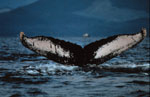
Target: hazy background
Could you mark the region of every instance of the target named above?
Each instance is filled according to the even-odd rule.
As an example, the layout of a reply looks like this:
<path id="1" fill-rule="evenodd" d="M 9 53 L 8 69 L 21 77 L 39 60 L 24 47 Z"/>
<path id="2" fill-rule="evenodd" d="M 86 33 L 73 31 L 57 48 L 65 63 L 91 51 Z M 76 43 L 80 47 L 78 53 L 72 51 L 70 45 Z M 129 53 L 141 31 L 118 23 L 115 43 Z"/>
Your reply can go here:
<path id="1" fill-rule="evenodd" d="M 85 33 L 89 33 L 92 36 L 107 36 L 117 34 L 130 33 L 134 33 L 140 31 L 141 27 L 145 27 L 149 30 L 148 26 L 149 22 L 149 0 L 0 0 L 0 36 L 18 36 L 20 31 L 24 31 L 26 34 L 31 36 L 36 35 L 60 36 L 81 36 Z"/>

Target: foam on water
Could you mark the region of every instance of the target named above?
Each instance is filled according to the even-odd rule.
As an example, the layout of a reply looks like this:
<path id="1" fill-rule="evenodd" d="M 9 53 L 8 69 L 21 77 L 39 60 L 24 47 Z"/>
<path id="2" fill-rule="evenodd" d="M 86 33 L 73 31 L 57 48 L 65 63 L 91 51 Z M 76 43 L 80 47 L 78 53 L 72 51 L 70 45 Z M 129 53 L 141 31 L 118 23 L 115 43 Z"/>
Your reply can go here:
<path id="1" fill-rule="evenodd" d="M 53 74 L 57 74 L 58 72 L 61 73 L 73 71 L 77 69 L 79 67 L 77 66 L 70 66 L 54 63 L 50 62 L 46 64 L 41 64 L 34 66 L 31 65 L 23 67 L 23 69 L 22 69 L 24 73 L 34 75 L 40 75 L 38 74 L 42 75 Z"/>
<path id="2" fill-rule="evenodd" d="M 105 69 L 114 70 L 118 71 L 116 70 L 120 71 L 125 72 L 123 71 L 130 72 L 149 72 L 150 68 L 150 64 L 148 63 L 144 63 L 139 65 L 132 63 L 125 64 L 127 63 L 123 64 L 117 65 L 119 64 L 115 65 L 107 64 L 102 64 L 97 67 L 99 67 Z"/>
<path id="3" fill-rule="evenodd" d="M 26 66 L 21 69 L 21 72 L 26 74 L 33 75 L 50 75 L 61 74 L 65 73 L 65 74 L 76 71 L 77 70 L 79 70 L 79 67 L 77 66 L 70 66 L 54 63 L 50 62 L 46 64 L 32 65 Z M 97 71 L 98 72 L 102 70 L 105 70 L 119 72 L 138 72 L 136 73 L 143 72 L 149 72 L 150 67 L 149 69 L 150 64 L 146 63 L 145 64 L 137 65 L 133 63 L 129 64 L 125 64 L 117 65 L 107 64 L 103 64 L 96 66 L 92 66 L 95 67 L 95 68 L 93 68 L 92 67 L 90 71 L 94 70 L 96 68 Z M 90 66 L 89 64 L 87 67 Z"/>

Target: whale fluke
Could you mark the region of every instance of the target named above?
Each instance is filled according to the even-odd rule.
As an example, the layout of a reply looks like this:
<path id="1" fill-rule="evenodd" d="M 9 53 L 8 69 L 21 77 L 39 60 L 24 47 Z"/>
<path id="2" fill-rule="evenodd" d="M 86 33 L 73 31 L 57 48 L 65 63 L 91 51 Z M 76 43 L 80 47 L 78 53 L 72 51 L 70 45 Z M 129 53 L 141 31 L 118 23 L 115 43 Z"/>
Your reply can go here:
<path id="1" fill-rule="evenodd" d="M 101 64 L 114 57 L 129 49 L 130 48 L 132 48 L 142 41 L 146 35 L 146 29 L 144 28 L 142 28 L 141 32 L 135 34 L 131 34 L 117 35 L 113 36 L 100 40 L 97 41 L 89 44 L 84 47 L 84 52 L 85 52 L 87 57 L 86 57 L 88 62 L 86 63 L 91 64 Z"/>
<path id="2" fill-rule="evenodd" d="M 79 45 L 68 42 L 67 42 L 63 40 L 56 39 L 52 37 L 39 36 L 33 37 L 29 37 L 25 36 L 24 32 L 21 32 L 20 35 L 20 39 L 23 45 L 33 51 L 43 56 L 47 57 L 47 58 L 56 62 L 64 64 L 71 65 L 83 66 L 87 64 L 97 64 L 95 65 L 101 64 L 120 54 L 128 49 L 133 47 L 135 46 L 143 40 L 146 35 L 146 29 L 144 28 L 142 28 L 141 32 L 134 34 L 125 34 L 112 36 L 104 39 L 99 40 L 95 42 L 91 43 L 87 45 L 83 48 L 80 46 Z"/>
<path id="3" fill-rule="evenodd" d="M 63 41 L 65 40 L 60 40 L 50 37 L 41 36 L 33 37 L 26 37 L 24 33 L 22 31 L 20 34 L 20 39 L 23 45 L 33 51 L 39 54 L 48 58 L 49 59 L 59 63 L 71 65 L 81 65 L 82 60 L 83 56 L 83 48 L 81 46 L 68 42 Z"/>

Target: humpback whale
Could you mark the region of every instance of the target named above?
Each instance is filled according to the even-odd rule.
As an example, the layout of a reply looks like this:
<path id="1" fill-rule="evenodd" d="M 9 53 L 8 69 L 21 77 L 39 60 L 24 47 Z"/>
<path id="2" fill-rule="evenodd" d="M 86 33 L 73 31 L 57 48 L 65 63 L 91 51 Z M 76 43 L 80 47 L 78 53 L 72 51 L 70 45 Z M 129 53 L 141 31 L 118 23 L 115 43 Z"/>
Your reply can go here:
<path id="1" fill-rule="evenodd" d="M 33 51 L 42 56 L 44 56 L 49 59 L 55 62 L 63 64 L 70 65 L 84 66 L 88 64 L 94 64 L 98 65 L 103 63 L 109 60 L 127 50 L 130 48 L 132 48 L 142 41 L 146 35 L 146 30 L 145 28 L 141 28 L 143 29 L 139 32 L 134 34 L 123 34 L 111 36 L 107 38 L 102 39 L 91 43 L 83 47 L 80 46 L 76 44 L 62 40 L 51 37 L 42 36 L 30 37 L 25 36 L 24 32 L 20 32 L 20 40 L 23 45 L 27 48 Z"/>

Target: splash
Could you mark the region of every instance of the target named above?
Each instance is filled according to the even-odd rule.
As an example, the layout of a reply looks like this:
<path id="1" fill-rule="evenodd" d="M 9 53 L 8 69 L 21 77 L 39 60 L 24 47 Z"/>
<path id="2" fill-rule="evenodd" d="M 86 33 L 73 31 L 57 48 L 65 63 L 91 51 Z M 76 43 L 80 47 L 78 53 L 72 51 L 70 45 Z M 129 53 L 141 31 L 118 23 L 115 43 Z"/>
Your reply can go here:
<path id="1" fill-rule="evenodd" d="M 60 64 L 50 62 L 46 64 L 42 64 L 35 66 L 31 66 L 33 65 L 23 67 L 23 69 L 22 69 L 24 73 L 31 75 L 48 75 L 46 74 L 51 75 L 59 74 L 68 73 L 78 69 L 78 66 L 68 66 Z"/>
<path id="2" fill-rule="evenodd" d="M 149 72 L 150 68 L 150 64 L 148 63 L 139 64 L 139 65 L 132 63 L 127 63 L 123 64 L 119 64 L 121 65 L 117 64 L 118 65 L 104 64 L 98 66 L 98 67 L 103 69 L 106 70 L 114 71 L 119 72 L 138 72 L 136 73 L 141 72 Z"/>
<path id="3" fill-rule="evenodd" d="M 93 66 L 89 66 L 89 65 L 86 67 L 82 69 L 81 69 L 77 66 L 68 66 L 61 64 L 59 64 L 50 62 L 46 64 L 33 65 L 25 66 L 21 69 L 22 74 L 23 73 L 29 75 L 58 75 L 67 74 L 65 75 L 70 74 L 76 74 L 80 72 L 88 73 L 93 71 L 99 73 L 100 71 L 107 72 L 107 71 L 112 72 L 119 72 L 136 73 L 145 72 L 145 73 L 149 72 L 150 68 L 149 69 L 150 64 L 147 63 L 143 64 L 145 63 L 138 65 L 133 63 L 113 65 L 111 64 L 103 64 L 96 66 L 97 65 Z"/>

